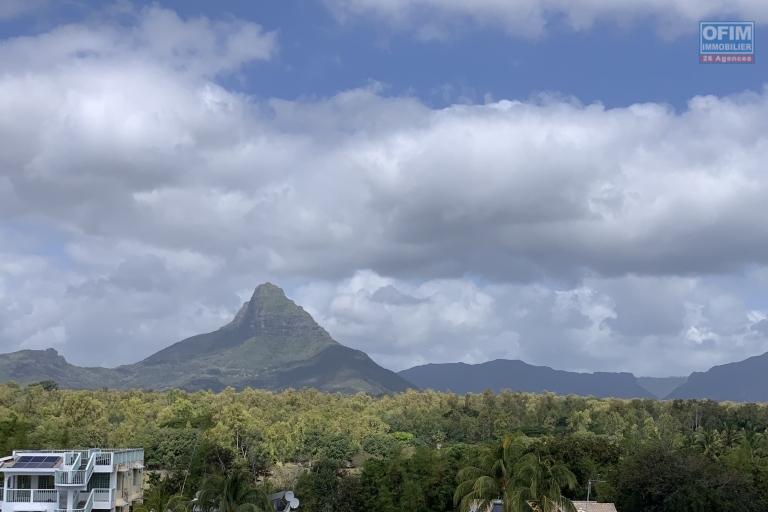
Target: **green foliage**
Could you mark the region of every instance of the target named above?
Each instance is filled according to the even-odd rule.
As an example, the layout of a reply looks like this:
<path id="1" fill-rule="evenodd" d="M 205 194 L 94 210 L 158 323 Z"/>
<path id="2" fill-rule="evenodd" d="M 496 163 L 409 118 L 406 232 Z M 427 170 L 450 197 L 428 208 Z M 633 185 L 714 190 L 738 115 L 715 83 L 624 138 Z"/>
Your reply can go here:
<path id="1" fill-rule="evenodd" d="M 300 477 L 296 489 L 297 494 L 302 497 L 301 510 L 311 512 L 331 512 L 338 509 L 338 503 L 342 498 L 339 493 L 340 482 L 343 481 L 339 478 L 340 466 L 338 460 L 323 459 L 313 466 L 310 472 L 306 472 Z"/>
<path id="2" fill-rule="evenodd" d="M 688 449 L 672 451 L 662 444 L 648 446 L 629 456 L 617 466 L 613 472 L 612 479 L 617 507 L 624 512 L 721 512 L 737 510 L 741 512 L 762 511 L 767 509 L 766 497 L 747 474 L 739 472 L 729 465 L 716 463 L 706 454 Z"/>
<path id="3" fill-rule="evenodd" d="M 665 510 L 670 511 L 768 510 L 768 405 L 694 401 L 617 400 L 506 392 L 464 396 L 426 391 L 381 396 L 329 394 L 311 390 L 272 392 L 255 390 L 211 392 L 85 391 L 0 384 L 0 457 L 14 449 L 104 446 L 143 446 L 149 472 L 162 470 L 163 479 L 155 475 L 147 492 L 146 511 L 167 512 L 226 474 L 244 475 L 248 490 L 256 484 L 296 489 L 304 510 L 365 511 L 451 511 L 473 490 L 479 500 L 508 496 L 510 501 L 539 502 L 555 499 L 544 490 L 557 488 L 567 499 L 585 499 L 588 479 L 608 480 L 593 488 L 592 498 L 617 501 L 622 512 Z M 518 499 L 514 493 L 524 488 L 534 490 Z"/>
<path id="4" fill-rule="evenodd" d="M 59 384 L 52 380 L 44 380 L 31 385 L 36 385 L 41 387 L 42 388 L 46 391 L 54 391 L 58 389 L 59 389 Z"/>
<path id="5" fill-rule="evenodd" d="M 198 498 L 194 507 L 202 512 L 272 512 L 272 506 L 263 490 L 255 485 L 247 473 L 235 470 L 227 473 L 210 475 L 203 480 Z"/>

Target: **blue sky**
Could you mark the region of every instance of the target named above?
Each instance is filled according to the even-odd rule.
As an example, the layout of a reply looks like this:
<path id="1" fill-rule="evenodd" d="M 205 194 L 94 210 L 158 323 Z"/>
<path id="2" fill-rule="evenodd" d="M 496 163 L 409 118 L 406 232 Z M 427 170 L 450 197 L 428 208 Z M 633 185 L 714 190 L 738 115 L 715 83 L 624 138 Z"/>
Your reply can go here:
<path id="1" fill-rule="evenodd" d="M 547 21 L 551 25 L 543 36 L 532 38 L 482 26 L 461 27 L 450 39 L 426 40 L 406 31 L 394 31 L 379 19 L 357 19 L 340 22 L 330 9 L 320 1 L 293 0 L 229 1 L 214 2 L 194 1 L 168 1 L 160 3 L 186 17 L 236 18 L 250 20 L 278 33 L 280 44 L 279 55 L 271 61 L 245 65 L 237 74 L 222 80 L 227 86 L 260 97 L 299 98 L 325 97 L 374 82 L 382 83 L 386 95 L 413 95 L 430 105 L 443 106 L 458 101 L 482 102 L 486 94 L 495 99 L 526 99 L 543 92 L 572 96 L 585 103 L 600 102 L 610 107 L 648 101 L 666 103 L 681 109 L 691 96 L 707 94 L 721 95 L 761 89 L 767 71 L 758 49 L 768 47 L 768 31 L 756 29 L 757 60 L 755 65 L 717 66 L 698 64 L 698 22 L 681 22 L 670 31 L 651 19 L 597 21 L 591 29 L 577 31 L 556 17 Z M 104 7 L 101 2 L 66 2 L 2 23 L 0 34 L 8 36 L 33 34 L 64 22 L 77 21 Z M 133 5 L 154 5 L 158 2 L 137 2 Z"/>
<path id="2" fill-rule="evenodd" d="M 764 1 L 534 0 L 355 0 L 204 2 L 66 2 L 8 0 L 0 5 L 0 352 L 54 347 L 74 363 L 110 366 L 133 362 L 186 336 L 212 330 L 229 321 L 257 284 L 268 280 L 279 284 L 341 342 L 367 352 L 378 362 L 396 370 L 423 363 L 511 358 L 575 371 L 620 370 L 655 376 L 683 374 L 768 351 L 768 229 L 763 218 L 768 186 L 768 92 L 765 88 L 768 6 Z M 697 24 L 702 18 L 756 21 L 756 64 L 699 65 Z"/>

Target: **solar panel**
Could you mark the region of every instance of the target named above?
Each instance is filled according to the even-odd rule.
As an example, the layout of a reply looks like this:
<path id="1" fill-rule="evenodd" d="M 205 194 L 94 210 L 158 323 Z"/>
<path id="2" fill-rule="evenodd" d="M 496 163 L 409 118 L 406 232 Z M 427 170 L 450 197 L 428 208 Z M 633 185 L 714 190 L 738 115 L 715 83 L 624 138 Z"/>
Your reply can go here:
<path id="1" fill-rule="evenodd" d="M 61 458 L 57 456 L 22 456 L 17 459 L 12 467 L 26 469 L 34 469 L 51 468 L 56 466 L 61 462 Z"/>

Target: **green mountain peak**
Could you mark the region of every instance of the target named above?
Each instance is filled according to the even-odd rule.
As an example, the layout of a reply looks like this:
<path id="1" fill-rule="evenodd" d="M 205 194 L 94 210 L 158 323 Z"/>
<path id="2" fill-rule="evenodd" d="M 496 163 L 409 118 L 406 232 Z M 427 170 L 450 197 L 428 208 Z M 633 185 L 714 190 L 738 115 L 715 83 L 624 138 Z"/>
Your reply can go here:
<path id="1" fill-rule="evenodd" d="M 329 391 L 381 393 L 406 389 L 409 385 L 403 378 L 377 365 L 365 353 L 340 345 L 300 306 L 287 297 L 281 288 L 271 283 L 263 283 L 255 288 L 252 296 L 241 308 L 232 321 L 212 332 L 196 335 L 173 344 L 137 363 L 113 369 L 88 369 L 72 366 L 56 353 L 32 354 L 17 353 L 0 356 L 0 378 L 7 380 L 26 375 L 25 380 L 33 375 L 28 368 L 41 368 L 35 362 L 44 356 L 53 360 L 39 372 L 34 372 L 36 380 L 53 379 L 67 387 L 107 387 L 167 389 L 172 388 L 220 390 L 227 386 L 278 389 L 289 387 L 313 387 Z"/>

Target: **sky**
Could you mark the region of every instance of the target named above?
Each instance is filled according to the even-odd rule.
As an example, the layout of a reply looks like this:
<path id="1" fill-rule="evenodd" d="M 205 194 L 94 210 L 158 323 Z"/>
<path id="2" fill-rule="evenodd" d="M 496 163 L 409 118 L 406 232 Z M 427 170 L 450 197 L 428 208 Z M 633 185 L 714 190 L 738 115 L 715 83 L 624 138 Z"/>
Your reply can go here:
<path id="1" fill-rule="evenodd" d="M 395 370 L 430 362 L 480 362 L 503 357 L 574 371 L 627 371 L 650 376 L 684 375 L 768 351 L 768 175 L 768 74 L 761 48 L 768 48 L 768 4 L 763 0 L 311 0 L 115 2 L 1 0 L 0 5 L 0 352 L 53 347 L 74 364 L 112 366 L 134 362 L 184 337 L 215 329 L 229 321 L 257 284 L 268 280 L 282 287 L 340 342 L 365 351 L 378 363 Z M 756 63 L 719 65 L 698 63 L 699 20 L 754 20 Z"/>

